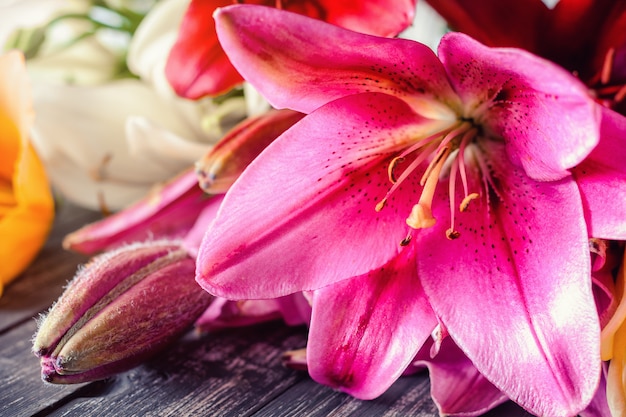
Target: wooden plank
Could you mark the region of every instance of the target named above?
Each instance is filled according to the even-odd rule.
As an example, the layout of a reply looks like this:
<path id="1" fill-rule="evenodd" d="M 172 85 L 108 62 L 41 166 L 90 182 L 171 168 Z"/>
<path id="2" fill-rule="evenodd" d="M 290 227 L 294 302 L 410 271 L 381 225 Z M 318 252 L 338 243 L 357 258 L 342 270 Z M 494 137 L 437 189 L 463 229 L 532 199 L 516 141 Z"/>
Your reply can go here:
<path id="1" fill-rule="evenodd" d="M 74 274 L 77 266 L 88 258 L 61 249 L 62 238 L 66 233 L 101 217 L 98 213 L 66 205 L 58 213 L 52 234 L 36 261 L 18 280 L 8 286 L 0 302 L 0 415 L 41 417 L 46 416 L 99 416 L 103 415 L 156 416 L 216 415 L 225 416 L 350 416 L 437 416 L 436 408 L 429 395 L 429 385 L 427 373 L 401 378 L 383 396 L 371 401 L 361 401 L 313 382 L 305 372 L 294 371 L 283 367 L 279 358 L 285 350 L 303 347 L 306 342 L 306 328 L 288 328 L 277 322 L 244 329 L 235 329 L 202 336 L 191 333 L 144 365 L 107 380 L 81 385 L 59 386 L 45 384 L 40 380 L 38 359 L 31 353 L 31 339 L 36 327 L 32 318 L 47 308 L 60 294 L 64 285 Z M 484 417 L 526 417 L 531 416 L 510 402 L 489 413 Z"/>
<path id="2" fill-rule="evenodd" d="M 253 417 L 297 417 L 306 415 L 308 417 L 330 417 L 361 416 L 392 417 L 399 416 L 434 417 L 439 415 L 436 406 L 430 397 L 430 385 L 427 372 L 423 372 L 415 375 L 402 377 L 397 381 L 382 395 L 374 400 L 366 401 L 359 400 L 316 383 L 307 377 L 293 387 L 282 394 L 256 413 Z M 484 415 L 484 417 L 531 417 L 533 416 L 512 402 L 507 402 Z"/>
<path id="3" fill-rule="evenodd" d="M 430 385 L 426 374 L 419 374 L 400 379 L 382 395 L 374 400 L 364 401 L 356 399 L 348 395 L 318 384 L 308 377 L 284 393 L 254 415 L 254 417 L 267 417 L 276 416 L 293 417 L 306 415 L 308 417 L 339 416 L 438 416 L 436 407 L 429 396 Z"/>
<path id="4" fill-rule="evenodd" d="M 40 378 L 40 369 L 38 360 L 31 351 L 31 338 L 35 331 L 35 320 L 31 320 L 0 336 L 0 379 L 1 383 L 0 398 L 0 416 L 30 416 L 62 400 L 83 387 L 79 385 L 58 387 L 44 384 Z"/>
<path id="5" fill-rule="evenodd" d="M 190 334 L 161 354 L 139 367 L 111 379 L 93 395 L 87 390 L 65 402 L 59 403 L 56 409 L 48 411 L 45 415 L 56 416 L 78 415 L 171 416 L 204 415 L 250 415 L 306 376 L 281 366 L 281 356 L 283 351 L 303 346 L 306 337 L 304 328 L 290 328 L 279 323 L 271 323 L 244 329 L 231 330 L 200 337 Z"/>

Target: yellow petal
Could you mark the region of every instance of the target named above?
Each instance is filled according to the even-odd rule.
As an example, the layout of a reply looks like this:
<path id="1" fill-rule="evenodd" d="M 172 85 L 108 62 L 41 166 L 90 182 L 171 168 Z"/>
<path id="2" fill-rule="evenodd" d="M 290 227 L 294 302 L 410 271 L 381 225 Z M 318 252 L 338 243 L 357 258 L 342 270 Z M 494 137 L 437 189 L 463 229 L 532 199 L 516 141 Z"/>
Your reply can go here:
<path id="1" fill-rule="evenodd" d="M 615 283 L 615 295 L 619 304 L 615 312 L 607 324 L 602 330 L 601 335 L 601 354 L 602 360 L 609 360 L 613 357 L 615 345 L 614 339 L 617 331 L 626 332 L 622 325 L 626 319 L 626 298 L 625 271 L 624 264 L 622 264 Z"/>
<path id="2" fill-rule="evenodd" d="M 33 122 L 32 100 L 23 57 L 19 52 L 11 52 L 0 57 L 0 264 L 0 288 L 20 274 L 33 259 L 45 241 L 53 218 L 54 206 L 45 171 L 28 138 L 28 134 Z"/>
<path id="3" fill-rule="evenodd" d="M 603 331 L 602 342 L 603 355 L 606 354 L 610 360 L 607 376 L 607 399 L 612 416 L 626 416 L 626 375 L 625 371 L 626 361 L 626 325 L 623 308 L 626 303 L 626 299 L 623 295 L 626 277 L 626 270 L 623 259 L 617 278 L 616 286 L 618 295 L 622 297 L 621 302 L 615 314 Z M 605 334 L 605 330 L 609 325 L 613 326 Z M 605 345 L 610 343 L 610 352 Z"/>

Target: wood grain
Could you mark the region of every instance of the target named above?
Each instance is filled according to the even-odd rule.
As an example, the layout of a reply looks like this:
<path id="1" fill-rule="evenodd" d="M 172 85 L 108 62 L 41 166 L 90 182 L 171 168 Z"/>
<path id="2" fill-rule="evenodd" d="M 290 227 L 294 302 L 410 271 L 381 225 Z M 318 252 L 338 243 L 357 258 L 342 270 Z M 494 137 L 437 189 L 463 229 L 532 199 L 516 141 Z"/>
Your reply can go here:
<path id="1" fill-rule="evenodd" d="M 31 338 L 36 329 L 35 317 L 45 311 L 60 294 L 80 263 L 84 263 L 88 258 L 62 250 L 61 242 L 64 235 L 86 223 L 98 219 L 100 214 L 70 206 L 59 209 L 51 236 L 37 259 L 20 278 L 8 286 L 0 302 L 0 416 L 173 416 L 259 416 L 437 416 L 437 410 L 429 395 L 428 377 L 426 373 L 401 378 L 385 394 L 373 401 L 361 401 L 315 383 L 306 373 L 285 368 L 280 362 L 283 351 L 306 346 L 306 327 L 288 327 L 278 322 L 202 335 L 190 332 L 174 344 L 139 367 L 109 379 L 81 385 L 59 386 L 44 384 L 41 380 L 38 360 L 31 352 Z M 490 417 L 521 417 L 530 415 L 514 405 L 509 403 L 489 413 Z"/>

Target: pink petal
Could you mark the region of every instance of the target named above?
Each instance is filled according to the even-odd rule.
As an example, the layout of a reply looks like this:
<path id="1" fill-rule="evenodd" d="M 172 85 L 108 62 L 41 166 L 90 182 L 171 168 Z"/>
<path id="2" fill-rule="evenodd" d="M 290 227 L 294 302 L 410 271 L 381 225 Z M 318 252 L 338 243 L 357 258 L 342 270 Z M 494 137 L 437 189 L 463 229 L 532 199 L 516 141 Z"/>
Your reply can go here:
<path id="1" fill-rule="evenodd" d="M 599 417 L 616 416 L 619 414 L 612 414 L 607 400 L 607 392 L 606 369 L 609 363 L 604 363 L 603 366 L 604 369 L 600 381 L 599 385 L 592 400 L 586 408 L 578 414 L 581 417 Z"/>
<path id="2" fill-rule="evenodd" d="M 218 8 L 235 3 L 231 0 L 192 0 L 183 21 L 178 38 L 170 53 L 166 68 L 166 76 L 176 92 L 186 98 L 197 99 L 207 95 L 214 96 L 226 92 L 243 81 L 228 59 L 217 39 L 212 13 Z M 312 1 L 287 2 L 282 5 L 286 10 L 319 19 L 360 32 L 383 36 L 394 36 L 411 24 L 415 9 L 415 0 L 369 0 L 342 2 L 332 0 Z M 278 3 L 271 0 L 255 0 L 251 3 L 273 6 Z"/>
<path id="3" fill-rule="evenodd" d="M 626 162 L 626 117 L 604 108 L 602 122 L 601 138 L 599 143 L 586 160 L 572 170 L 582 195 L 590 235 L 599 238 L 622 240 L 626 240 Z"/>
<path id="4" fill-rule="evenodd" d="M 398 379 L 438 323 L 424 295 L 416 273 L 413 245 L 409 245 L 387 264 L 364 275 L 348 279 L 315 291 L 313 299 L 313 313 L 307 348 L 307 360 L 309 373 L 314 380 L 346 392 L 360 399 L 372 399 L 382 394 Z"/>
<path id="5" fill-rule="evenodd" d="M 414 366 L 424 366 L 428 368 L 431 385 L 431 395 L 441 415 L 470 416 L 478 416 L 483 414 L 509 399 L 483 376 L 478 371 L 471 362 L 450 338 L 445 338 L 436 357 L 430 357 L 432 343 L 426 343 L 415 359 Z"/>
<path id="6" fill-rule="evenodd" d="M 435 107 L 442 97 L 454 97 L 441 64 L 432 51 L 424 45 L 409 40 L 380 38 L 349 31 L 320 21 L 274 9 L 248 5 L 239 5 L 222 8 L 215 14 L 218 37 L 233 64 L 247 80 L 252 84 L 277 108 L 288 108 L 307 113 L 334 99 L 351 94 L 363 92 L 383 92 L 401 97 L 409 101 L 421 97 Z M 443 108 L 437 111 L 447 111 Z"/>
<path id="7" fill-rule="evenodd" d="M 433 228 L 424 230 L 419 238 L 418 273 L 434 310 L 453 338 L 481 373 L 510 398 L 536 415 L 573 415 L 582 410 L 594 395 L 600 373 L 599 323 L 591 287 L 589 250 L 581 200 L 574 181 L 570 178 L 548 183 L 531 181 L 522 170 L 509 164 L 503 147 L 493 143 L 485 156 L 496 190 L 491 189 L 488 196 L 473 201 L 465 212 L 458 215 L 456 229 L 461 233 L 458 239 L 450 241 L 444 237 L 450 216 L 445 189 L 438 194 L 435 209 L 440 221 Z M 478 179 L 474 178 L 473 188 L 479 187 Z"/>
<path id="8" fill-rule="evenodd" d="M 504 139 L 510 157 L 514 163 L 523 167 L 529 177 L 539 180 L 555 180 L 569 175 L 567 170 L 582 161 L 599 141 L 599 109 L 591 99 L 585 86 L 562 68 L 522 50 L 487 48 L 463 34 L 453 33 L 443 37 L 439 47 L 439 55 L 449 75 L 453 87 L 464 103 L 466 115 L 470 115 L 491 134 Z"/>
<path id="9" fill-rule="evenodd" d="M 232 301 L 216 297 L 211 304 L 197 320 L 195 324 L 196 329 L 204 332 L 215 331 L 229 328 L 240 327 L 244 327 L 278 319 L 281 317 L 278 304 L 275 299 L 265 300 L 248 300 Z"/>
<path id="10" fill-rule="evenodd" d="M 308 299 L 301 293 L 296 293 L 281 297 L 276 299 L 283 319 L 287 325 L 293 326 L 300 325 L 309 325 L 311 319 L 312 309 Z"/>
<path id="11" fill-rule="evenodd" d="M 210 293 L 232 299 L 273 298 L 294 292 L 319 288 L 350 277 L 364 274 L 395 257 L 408 230 L 404 221 L 418 197 L 419 187 L 415 178 L 406 180 L 389 201 L 389 206 L 377 213 L 375 207 L 391 186 L 386 166 L 397 150 L 432 127 L 431 122 L 420 118 L 403 102 L 391 96 L 377 93 L 370 93 L 346 97 L 332 102 L 307 116 L 271 144 L 248 168 L 227 193 L 215 222 L 202 242 L 198 260 L 198 281 Z"/>
<path id="12" fill-rule="evenodd" d="M 120 246 L 125 243 L 140 241 L 150 238 L 179 238 L 184 236 L 191 228 L 202 210 L 208 205 L 213 204 L 199 187 L 193 169 L 188 170 L 130 207 L 84 227 L 66 236 L 63 247 L 87 254 L 91 254 Z"/>
<path id="13" fill-rule="evenodd" d="M 193 219 L 191 218 L 188 220 L 194 220 L 193 226 L 188 230 L 183 240 L 183 245 L 190 255 L 195 258 L 197 257 L 198 251 L 204 235 L 209 228 L 216 217 L 219 208 L 223 199 L 223 195 L 216 195 L 209 199 L 207 195 L 204 209 Z M 172 216 L 172 221 L 174 221 L 174 216 Z"/>

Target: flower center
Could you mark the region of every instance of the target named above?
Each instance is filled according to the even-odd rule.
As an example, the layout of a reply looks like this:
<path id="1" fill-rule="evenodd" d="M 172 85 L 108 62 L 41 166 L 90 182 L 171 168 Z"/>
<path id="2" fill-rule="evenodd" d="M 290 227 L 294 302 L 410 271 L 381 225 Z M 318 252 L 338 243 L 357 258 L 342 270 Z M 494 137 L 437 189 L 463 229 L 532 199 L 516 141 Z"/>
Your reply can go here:
<path id="1" fill-rule="evenodd" d="M 437 185 L 439 184 L 443 168 L 449 166 L 448 190 L 451 213 L 451 224 L 445 235 L 450 239 L 456 239 L 461 235 L 454 229 L 455 215 L 455 190 L 457 173 L 460 177 L 464 190 L 464 197 L 459 206 L 459 212 L 465 211 L 472 200 L 478 198 L 479 194 L 475 192 L 469 192 L 465 160 L 466 149 L 477 137 L 479 130 L 471 121 L 461 120 L 454 126 L 420 140 L 405 150 L 390 162 L 388 170 L 388 176 L 392 185 L 386 195 L 375 207 L 376 211 L 381 211 L 386 205 L 389 197 L 400 185 L 411 174 L 426 161 L 430 161 L 421 177 L 420 184 L 423 188 L 419 200 L 413 207 L 406 221 L 411 228 L 418 229 L 432 227 L 437 223 L 432 213 L 432 205 Z M 410 154 L 415 154 L 413 161 L 397 177 L 396 169 Z M 410 240 L 410 235 L 400 243 L 405 246 Z"/>

